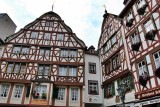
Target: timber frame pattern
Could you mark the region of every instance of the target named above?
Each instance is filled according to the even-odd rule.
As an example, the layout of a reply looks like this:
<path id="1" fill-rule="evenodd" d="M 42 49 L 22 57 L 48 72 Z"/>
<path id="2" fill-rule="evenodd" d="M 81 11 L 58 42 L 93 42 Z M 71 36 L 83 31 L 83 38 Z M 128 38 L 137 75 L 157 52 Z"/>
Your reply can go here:
<path id="1" fill-rule="evenodd" d="M 6 38 L 5 43 L 6 41 L 5 46 L 0 63 L 1 67 L 0 80 L 1 82 L 24 83 L 30 84 L 31 83 L 37 79 L 44 77 L 51 83 L 52 83 L 56 86 L 78 86 L 81 90 L 81 86 L 82 88 L 84 84 L 84 52 L 86 47 L 83 41 L 78 38 L 72 31 L 70 27 L 68 27 L 60 17 L 59 15 L 53 12 L 47 12 L 41 16 L 31 23 L 26 26 L 17 33 L 10 36 Z M 76 76 L 60 76 L 59 73 L 60 66 L 71 66 L 76 68 Z M 14 72 L 13 67 L 12 67 L 11 71 L 8 71 L 9 64 L 11 64 L 15 66 L 16 63 L 25 64 L 25 69 L 23 73 L 19 72 Z M 49 72 L 46 76 L 40 75 L 38 74 L 38 70 L 40 65 L 45 65 L 49 66 Z M 75 50 L 73 55 L 70 54 L 72 54 L 71 50 Z M 30 103 L 32 103 L 32 99 L 30 96 Z M 17 52 L 16 47 L 20 48 Z M 66 103 L 68 107 L 69 102 L 66 102 Z M 62 50 L 66 50 L 64 54 Z M 63 54 L 67 55 L 65 56 L 61 55 Z M 82 94 L 82 91 L 80 91 L 80 94 Z M 49 104 L 49 100 L 47 104 L 48 106 Z M 35 35 L 33 34 L 31 33 L 35 33 Z M 48 90 L 52 91 L 51 89 Z M 82 106 L 81 103 L 80 106 Z M 24 50 L 22 49 L 25 48 Z M 22 52 L 27 52 L 25 53 Z M 54 106 L 54 101 L 53 104 Z"/>

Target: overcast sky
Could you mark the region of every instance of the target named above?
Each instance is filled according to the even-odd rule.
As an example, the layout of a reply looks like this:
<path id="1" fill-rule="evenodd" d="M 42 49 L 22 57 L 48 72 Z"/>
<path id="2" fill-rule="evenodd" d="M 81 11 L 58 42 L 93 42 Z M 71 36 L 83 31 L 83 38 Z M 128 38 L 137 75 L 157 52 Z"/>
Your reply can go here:
<path id="1" fill-rule="evenodd" d="M 124 8 L 123 1 L 125 0 L 0 0 L 0 13 L 6 13 L 10 16 L 17 26 L 17 28 L 16 32 L 20 30 L 22 28 L 29 23 L 33 21 L 40 16 L 45 13 L 52 10 L 52 5 L 54 2 L 54 6 L 53 11 L 59 15 L 64 21 L 80 39 L 83 40 L 88 47 L 92 45 L 97 49 L 98 41 L 100 36 L 101 28 L 101 23 L 102 25 L 104 11 L 105 9 L 103 5 L 105 5 L 108 12 L 111 13 L 118 15 L 122 10 Z"/>

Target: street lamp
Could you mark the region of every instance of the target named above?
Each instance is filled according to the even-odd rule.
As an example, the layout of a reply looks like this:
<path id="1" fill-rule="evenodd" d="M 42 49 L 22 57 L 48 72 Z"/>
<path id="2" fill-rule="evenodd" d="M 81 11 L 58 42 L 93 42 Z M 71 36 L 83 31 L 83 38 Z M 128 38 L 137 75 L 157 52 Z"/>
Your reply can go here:
<path id="1" fill-rule="evenodd" d="M 122 102 L 123 106 L 124 107 L 125 107 L 124 103 L 125 97 L 126 88 L 126 84 L 124 83 L 120 83 L 122 84 L 118 85 L 118 89 L 117 90 Z"/>

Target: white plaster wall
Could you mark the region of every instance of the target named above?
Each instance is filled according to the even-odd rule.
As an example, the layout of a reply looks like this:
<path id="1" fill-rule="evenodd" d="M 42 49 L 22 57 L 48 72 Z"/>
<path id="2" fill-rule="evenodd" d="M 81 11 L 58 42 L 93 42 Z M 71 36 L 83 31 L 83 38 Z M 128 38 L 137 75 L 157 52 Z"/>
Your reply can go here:
<path id="1" fill-rule="evenodd" d="M 85 95 L 84 99 L 84 103 L 101 103 L 103 102 L 102 99 L 103 98 L 101 85 L 102 81 L 101 72 L 102 72 L 100 66 L 100 62 L 99 57 L 94 55 L 86 54 L 85 57 L 85 92 L 84 90 Z M 98 81 L 98 85 L 99 95 L 89 95 L 88 92 L 88 80 L 91 80 Z M 89 73 L 89 62 L 94 63 L 96 63 L 96 74 L 93 74 Z M 92 98 L 93 101 L 91 102 L 89 102 L 89 98 Z"/>
<path id="2" fill-rule="evenodd" d="M 16 26 L 13 22 L 8 16 L 9 15 L 6 15 L 1 18 L 0 19 L 0 39 L 1 37 L 3 41 L 7 36 L 8 36 L 14 33 L 15 33 L 16 27 Z"/>

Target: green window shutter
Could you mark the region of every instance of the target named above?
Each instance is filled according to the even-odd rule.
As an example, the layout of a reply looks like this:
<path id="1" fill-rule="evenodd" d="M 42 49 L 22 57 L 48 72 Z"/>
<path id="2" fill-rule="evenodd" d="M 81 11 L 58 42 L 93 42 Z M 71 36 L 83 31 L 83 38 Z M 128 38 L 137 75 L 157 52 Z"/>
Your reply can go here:
<path id="1" fill-rule="evenodd" d="M 26 98 L 27 97 L 29 97 L 30 93 L 31 84 L 29 84 L 27 88 Z"/>
<path id="2" fill-rule="evenodd" d="M 106 93 L 107 90 L 105 85 L 104 90 L 104 98 L 107 98 L 107 94 L 106 96 L 107 92 Z"/>
<path id="3" fill-rule="evenodd" d="M 129 75 L 129 78 L 128 76 L 130 83 L 130 88 L 133 89 L 134 89 L 134 82 L 132 76 L 133 75 Z"/>
<path id="4" fill-rule="evenodd" d="M 55 87 L 53 89 L 52 98 L 53 98 L 57 99 L 58 97 L 58 92 L 59 88 Z"/>
<path id="5" fill-rule="evenodd" d="M 114 81 L 112 84 L 112 96 L 116 95 L 115 94 L 115 90 Z"/>

